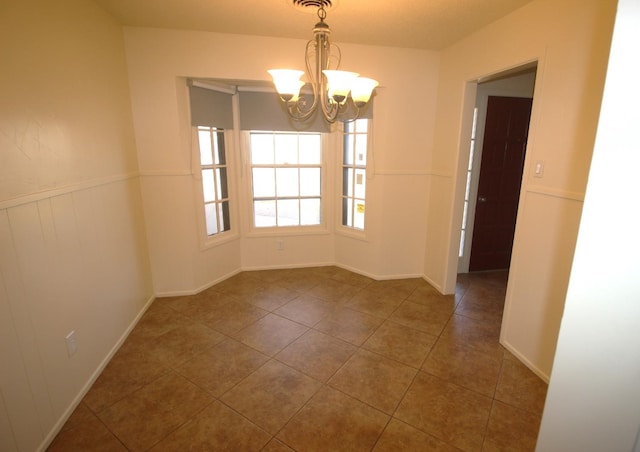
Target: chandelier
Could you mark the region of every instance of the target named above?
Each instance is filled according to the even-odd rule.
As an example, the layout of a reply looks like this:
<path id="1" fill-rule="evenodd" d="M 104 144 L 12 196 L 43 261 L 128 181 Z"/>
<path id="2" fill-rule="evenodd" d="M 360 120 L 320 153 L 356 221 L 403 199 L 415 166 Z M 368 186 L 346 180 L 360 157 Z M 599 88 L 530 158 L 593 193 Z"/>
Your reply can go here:
<path id="1" fill-rule="evenodd" d="M 277 91 L 281 99 L 286 105 L 288 113 L 293 119 L 303 121 L 310 117 L 320 108 L 326 121 L 333 123 L 337 120 L 352 120 L 358 117 L 360 108 L 368 102 L 378 82 L 370 78 L 360 77 L 358 73 L 338 70 L 341 58 L 340 49 L 329 41 L 330 29 L 325 21 L 326 15 L 325 5 L 331 6 L 331 0 L 293 0 L 294 5 L 318 6 L 317 15 L 320 20 L 313 29 L 314 39 L 307 42 L 305 53 L 306 73 L 312 92 L 312 101 L 299 93 L 305 84 L 301 78 L 305 72 L 300 70 L 282 69 L 272 69 L 268 71 L 272 77 Z"/>

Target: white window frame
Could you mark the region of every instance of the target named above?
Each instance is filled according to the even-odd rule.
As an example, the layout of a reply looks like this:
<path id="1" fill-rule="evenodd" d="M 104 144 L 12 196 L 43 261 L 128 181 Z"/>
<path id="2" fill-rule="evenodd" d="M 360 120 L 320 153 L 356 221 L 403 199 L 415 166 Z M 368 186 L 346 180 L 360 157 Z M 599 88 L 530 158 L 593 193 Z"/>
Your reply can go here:
<path id="1" fill-rule="evenodd" d="M 241 145 L 244 162 L 243 187 L 247 192 L 242 196 L 246 201 L 245 216 L 246 236 L 252 237 L 269 236 L 285 236 L 319 234 L 325 234 L 329 233 L 328 225 L 331 221 L 333 208 L 328 201 L 332 198 L 327 193 L 331 176 L 328 170 L 327 157 L 330 152 L 329 139 L 330 134 L 321 133 L 321 161 L 320 165 L 321 177 L 321 192 L 320 196 L 321 210 L 321 217 L 320 224 L 316 225 L 286 226 L 256 227 L 254 223 L 253 190 L 251 152 L 251 131 L 241 131 Z M 291 133 L 284 130 L 282 133 Z M 264 131 L 252 131 L 256 132 L 266 132 Z"/>
<path id="2" fill-rule="evenodd" d="M 339 141 L 337 145 L 336 180 L 339 181 L 337 185 L 336 202 L 336 232 L 341 235 L 366 241 L 367 237 L 368 224 L 367 218 L 371 218 L 370 213 L 368 216 L 365 208 L 365 225 L 364 229 L 360 229 L 342 224 L 343 212 L 343 190 L 344 148 L 344 138 L 345 134 L 344 130 L 341 126 L 339 132 L 337 133 Z M 373 139 L 373 120 L 368 117 L 367 142 L 367 152 L 365 170 L 366 177 L 365 196 L 366 205 L 371 209 L 370 183 L 372 176 L 372 166 L 371 161 L 373 157 L 373 151 L 372 147 Z"/>
<path id="3" fill-rule="evenodd" d="M 238 238 L 240 229 L 236 213 L 237 210 L 238 198 L 235 194 L 235 171 L 236 163 L 235 159 L 236 149 L 233 130 L 223 130 L 225 145 L 225 155 L 227 174 L 227 188 L 229 204 L 229 212 L 230 230 L 217 233 L 213 235 L 208 235 L 206 226 L 205 205 L 202 175 L 202 169 L 199 144 L 198 126 L 192 126 L 192 173 L 195 181 L 194 188 L 194 192 L 196 203 L 197 219 L 199 240 L 201 249 L 206 249 L 221 245 Z"/>

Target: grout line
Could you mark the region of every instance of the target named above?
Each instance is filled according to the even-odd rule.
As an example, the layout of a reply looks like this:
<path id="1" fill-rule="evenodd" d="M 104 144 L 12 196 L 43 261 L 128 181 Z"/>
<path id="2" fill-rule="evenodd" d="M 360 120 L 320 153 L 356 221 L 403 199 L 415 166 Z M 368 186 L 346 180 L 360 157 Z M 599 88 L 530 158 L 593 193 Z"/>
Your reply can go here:
<path id="1" fill-rule="evenodd" d="M 500 402 L 526 413 L 539 414 L 496 399 L 497 390 L 502 376 L 506 360 L 504 350 L 500 362 L 498 374 L 491 396 L 457 383 L 449 378 L 444 378 L 424 370 L 425 364 L 432 355 L 457 315 L 478 322 L 483 321 L 456 311 L 472 292 L 476 280 L 469 278 L 464 288 L 454 294 L 453 309 L 437 335 L 399 323 L 391 317 L 407 303 L 412 303 L 427 308 L 429 307 L 409 299 L 420 290 L 420 283 L 416 284 L 407 295 L 396 297 L 401 300 L 387 315 L 374 314 L 347 305 L 350 301 L 363 292 L 375 290 L 375 281 L 355 286 L 339 279 L 341 272 L 315 274 L 311 272 L 302 274 L 303 281 L 310 282 L 302 287 L 293 288 L 296 279 L 294 271 L 289 276 L 268 280 L 261 279 L 256 275 L 248 274 L 234 282 L 232 278 L 208 289 L 231 298 L 223 306 L 237 302 L 245 303 L 267 313 L 232 333 L 227 327 L 224 332 L 205 323 L 201 319 L 189 316 L 175 307 L 171 301 L 161 304 L 190 320 L 191 324 L 200 324 L 220 334 L 223 339 L 215 344 L 200 351 L 184 362 L 195 359 L 200 355 L 208 352 L 229 339 L 265 356 L 265 361 L 223 392 L 218 397 L 178 371 L 183 362 L 178 365 L 174 363 L 164 366 L 158 374 L 137 389 L 110 403 L 103 411 L 123 400 L 132 396 L 159 379 L 171 373 L 178 375 L 206 393 L 213 400 L 154 444 L 160 443 L 190 422 L 194 422 L 203 411 L 217 401 L 271 437 L 263 447 L 275 440 L 292 447 L 276 437 L 323 389 L 335 391 L 385 415 L 389 418 L 373 444 L 375 449 L 393 418 L 413 428 L 450 445 L 446 440 L 396 417 L 397 412 L 421 373 L 428 375 L 471 392 L 492 399 L 482 438 L 482 447 L 486 440 L 490 419 L 496 403 Z M 286 421 L 274 435 L 226 403 L 222 397 L 234 390 L 258 371 L 271 362 L 277 363 L 319 383 L 318 387 L 313 393 Z M 365 352 L 407 367 L 414 371 L 413 377 L 389 413 L 330 384 L 331 380 L 351 363 L 360 352 Z M 330 333 L 317 329 L 318 324 L 332 315 L 332 313 L 325 314 L 311 326 L 281 315 L 277 311 L 303 296 L 312 296 L 326 303 L 335 303 L 336 307 L 381 320 L 358 345 L 352 343 Z M 354 350 L 331 375 L 323 381 L 280 360 L 277 356 L 300 339 L 308 335 L 311 331 L 352 346 Z M 387 322 L 428 335 L 436 339 L 417 368 L 391 357 L 365 347 L 368 341 L 379 332 Z M 306 329 L 302 334 L 288 341 L 274 353 L 268 354 L 242 341 L 236 337 L 238 333 L 262 320 L 270 314 L 302 326 Z M 277 301 L 270 304 L 270 308 L 277 304 L 276 308 L 266 309 L 246 300 L 248 295 L 236 292 L 238 288 L 245 289 L 248 280 L 264 289 L 267 294 L 271 288 L 284 289 L 295 296 L 285 301 L 281 304 Z M 327 279 L 346 288 L 327 300 L 327 294 L 323 293 L 323 299 L 313 294 Z M 106 425 L 95 411 L 85 404 L 90 411 L 121 444 L 123 442 Z M 490 355 L 468 347 L 468 349 L 484 355 Z M 467 349 L 466 344 L 459 344 L 463 349 Z M 195 297 L 191 295 L 177 298 Z"/>
<path id="2" fill-rule="evenodd" d="M 482 442 L 481 449 L 482 450 L 484 450 L 484 446 L 487 438 L 487 436 L 489 425 L 493 411 L 496 400 L 492 398 L 491 403 L 491 405 L 489 411 L 485 425 Z"/>

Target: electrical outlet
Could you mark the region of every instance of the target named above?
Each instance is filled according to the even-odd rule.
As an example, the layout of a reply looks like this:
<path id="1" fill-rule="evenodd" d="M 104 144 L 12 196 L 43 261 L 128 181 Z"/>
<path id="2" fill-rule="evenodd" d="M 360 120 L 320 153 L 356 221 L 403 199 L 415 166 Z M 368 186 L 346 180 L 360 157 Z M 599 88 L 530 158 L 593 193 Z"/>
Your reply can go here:
<path id="1" fill-rule="evenodd" d="M 70 331 L 65 338 L 68 356 L 71 357 L 77 352 L 77 348 L 76 335 L 75 331 Z"/>
<path id="2" fill-rule="evenodd" d="M 534 172 L 534 177 L 538 178 L 542 178 L 544 173 L 544 161 L 540 160 L 536 162 Z"/>
<path id="3" fill-rule="evenodd" d="M 283 251 L 285 249 L 284 246 L 284 241 L 282 240 L 277 240 L 277 250 L 279 251 Z"/>

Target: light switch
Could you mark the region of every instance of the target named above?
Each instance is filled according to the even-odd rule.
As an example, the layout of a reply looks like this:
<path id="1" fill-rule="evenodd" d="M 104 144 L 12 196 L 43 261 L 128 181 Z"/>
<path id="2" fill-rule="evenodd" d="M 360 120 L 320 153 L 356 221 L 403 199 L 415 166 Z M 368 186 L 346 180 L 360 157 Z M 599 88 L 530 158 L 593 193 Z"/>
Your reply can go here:
<path id="1" fill-rule="evenodd" d="M 65 338 L 67 348 L 68 356 L 70 357 L 74 355 L 77 351 L 77 344 L 76 340 L 75 331 L 71 331 Z"/>
<path id="2" fill-rule="evenodd" d="M 539 160 L 539 161 L 536 162 L 535 167 L 534 173 L 534 177 L 538 178 L 542 178 L 543 177 L 544 169 L 544 161 Z"/>

